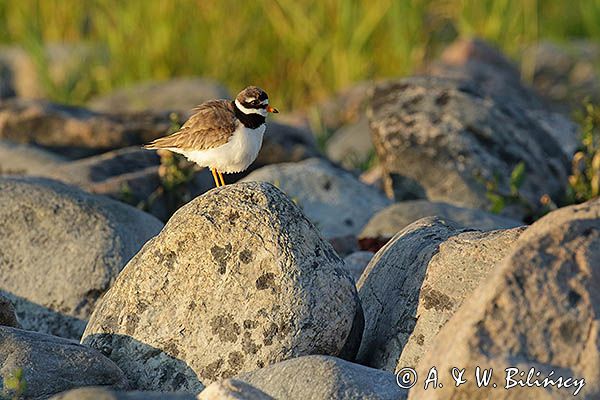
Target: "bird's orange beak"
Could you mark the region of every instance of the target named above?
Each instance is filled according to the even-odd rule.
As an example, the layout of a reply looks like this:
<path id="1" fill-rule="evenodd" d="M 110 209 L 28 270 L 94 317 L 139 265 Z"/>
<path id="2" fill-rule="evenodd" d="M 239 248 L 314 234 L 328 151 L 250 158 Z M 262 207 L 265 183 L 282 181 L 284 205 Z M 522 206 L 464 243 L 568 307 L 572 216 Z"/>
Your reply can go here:
<path id="1" fill-rule="evenodd" d="M 279 113 L 279 111 L 275 108 L 269 105 L 268 105 L 266 109 L 267 112 L 274 113 Z"/>

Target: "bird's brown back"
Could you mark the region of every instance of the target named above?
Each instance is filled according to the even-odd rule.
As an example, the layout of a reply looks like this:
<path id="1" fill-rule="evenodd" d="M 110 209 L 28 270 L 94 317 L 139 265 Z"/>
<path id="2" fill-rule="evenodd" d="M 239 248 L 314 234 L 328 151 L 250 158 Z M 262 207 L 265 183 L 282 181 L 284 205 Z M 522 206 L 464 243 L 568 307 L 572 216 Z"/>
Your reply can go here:
<path id="1" fill-rule="evenodd" d="M 217 147 L 227 143 L 237 127 L 234 109 L 232 102 L 225 100 L 210 100 L 193 109 L 194 113 L 184 124 L 178 131 L 168 136 L 156 139 L 144 147 L 148 149 L 175 148 L 183 150 L 205 150 Z"/>

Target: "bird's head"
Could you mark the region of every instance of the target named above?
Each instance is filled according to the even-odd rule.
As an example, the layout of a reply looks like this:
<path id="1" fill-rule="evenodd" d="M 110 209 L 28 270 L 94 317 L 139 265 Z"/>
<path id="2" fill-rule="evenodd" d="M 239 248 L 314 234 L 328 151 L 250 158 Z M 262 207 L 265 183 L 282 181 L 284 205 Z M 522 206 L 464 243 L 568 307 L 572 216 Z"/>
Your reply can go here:
<path id="1" fill-rule="evenodd" d="M 235 99 L 235 103 L 238 109 L 245 114 L 259 114 L 263 116 L 266 116 L 268 112 L 274 113 L 278 113 L 277 109 L 269 105 L 269 101 L 267 93 L 263 90 L 255 86 L 249 86 L 240 92 Z"/>

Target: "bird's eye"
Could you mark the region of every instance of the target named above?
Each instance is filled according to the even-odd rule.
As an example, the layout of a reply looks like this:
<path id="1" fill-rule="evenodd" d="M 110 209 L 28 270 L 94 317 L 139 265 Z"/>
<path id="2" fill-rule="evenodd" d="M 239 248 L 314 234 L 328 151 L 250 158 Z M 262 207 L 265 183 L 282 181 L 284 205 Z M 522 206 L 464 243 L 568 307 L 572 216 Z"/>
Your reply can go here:
<path id="1" fill-rule="evenodd" d="M 256 100 L 252 100 L 251 102 L 252 103 L 250 104 L 255 106 L 259 104 L 259 101 L 255 99 Z"/>

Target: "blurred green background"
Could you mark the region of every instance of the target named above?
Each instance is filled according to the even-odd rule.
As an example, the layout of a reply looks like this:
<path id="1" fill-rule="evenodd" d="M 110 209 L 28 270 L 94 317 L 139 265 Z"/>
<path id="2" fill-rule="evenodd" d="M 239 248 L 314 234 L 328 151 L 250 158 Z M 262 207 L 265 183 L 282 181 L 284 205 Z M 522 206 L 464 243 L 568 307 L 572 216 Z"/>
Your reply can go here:
<path id="1" fill-rule="evenodd" d="M 467 0 L 461 1 L 437 0 L 217 0 L 213 1 L 93 0 L 0 0 L 0 44 L 19 44 L 32 55 L 52 99 L 73 104 L 83 103 L 92 96 L 139 81 L 196 75 L 214 78 L 235 92 L 248 84 L 257 84 L 267 88 L 272 98 L 284 109 L 305 106 L 355 82 L 372 78 L 406 75 L 416 71 L 445 45 L 460 35 L 482 37 L 496 44 L 510 56 L 515 58 L 524 46 L 545 38 L 558 42 L 578 38 L 600 39 L 600 0 Z M 95 56 L 68 79 L 57 83 L 48 77 L 43 45 L 57 42 L 82 44 L 93 48 Z M 525 79 L 528 70 L 523 64 Z"/>

